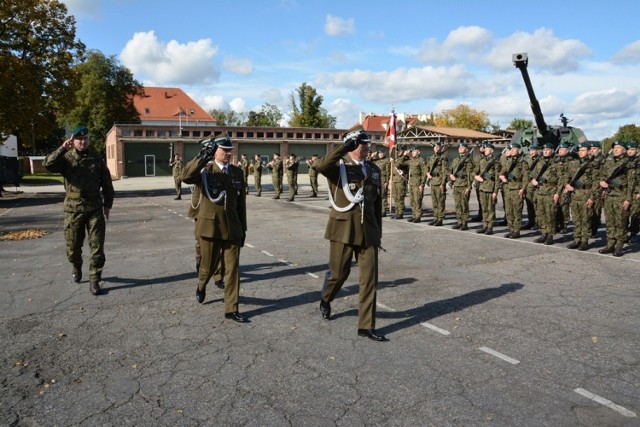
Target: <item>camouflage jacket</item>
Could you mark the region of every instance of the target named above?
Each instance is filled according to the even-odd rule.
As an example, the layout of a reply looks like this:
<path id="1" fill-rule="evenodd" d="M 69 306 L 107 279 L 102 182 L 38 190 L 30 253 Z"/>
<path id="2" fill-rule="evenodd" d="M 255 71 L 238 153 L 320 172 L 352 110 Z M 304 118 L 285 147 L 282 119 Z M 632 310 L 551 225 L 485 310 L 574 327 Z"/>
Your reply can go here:
<path id="1" fill-rule="evenodd" d="M 64 212 L 89 212 L 102 209 L 103 206 L 108 209 L 112 208 L 114 197 L 114 191 L 110 172 L 107 167 L 102 156 L 90 148 L 82 152 L 72 148 L 68 150 L 60 147 L 45 158 L 43 165 L 51 172 L 63 174 L 66 195 L 64 205 Z"/>

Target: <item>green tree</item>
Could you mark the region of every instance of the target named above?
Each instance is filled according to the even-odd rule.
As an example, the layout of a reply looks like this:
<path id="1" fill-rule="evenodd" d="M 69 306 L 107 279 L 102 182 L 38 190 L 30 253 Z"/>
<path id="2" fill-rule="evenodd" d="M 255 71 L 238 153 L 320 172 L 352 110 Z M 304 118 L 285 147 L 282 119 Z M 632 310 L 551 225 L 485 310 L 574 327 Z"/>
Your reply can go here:
<path id="1" fill-rule="evenodd" d="M 300 87 L 291 93 L 290 98 L 291 118 L 288 124 L 292 127 L 327 128 L 335 128 L 337 121 L 335 117 L 328 114 L 327 110 L 322 107 L 323 97 L 316 92 L 316 90 L 305 82 L 303 82 Z"/>
<path id="2" fill-rule="evenodd" d="M 511 122 L 508 127 L 508 129 L 513 130 L 522 130 L 531 129 L 533 126 L 533 121 L 527 119 L 521 118 L 514 118 Z"/>
<path id="3" fill-rule="evenodd" d="M 267 103 L 265 103 L 262 107 L 260 112 L 249 111 L 248 118 L 246 124 L 248 126 L 279 127 L 280 127 L 280 123 L 283 117 L 282 113 L 277 106 Z"/>
<path id="4" fill-rule="evenodd" d="M 457 107 L 450 109 L 444 110 L 436 116 L 435 121 L 436 126 L 465 128 L 480 131 L 485 131 L 489 128 L 490 124 L 487 113 L 483 111 L 476 110 L 466 105 L 462 104 Z"/>
<path id="5" fill-rule="evenodd" d="M 219 109 L 212 109 L 208 111 L 212 117 L 216 119 L 216 124 L 219 126 L 243 126 L 246 122 L 246 117 L 244 113 L 237 113 L 233 110 Z"/>
<path id="6" fill-rule="evenodd" d="M 140 83 L 136 81 L 128 68 L 121 66 L 115 56 L 107 57 L 99 51 L 90 51 L 87 60 L 75 68 L 80 81 L 80 87 L 75 94 L 74 105 L 68 112 L 60 115 L 59 123 L 63 127 L 70 129 L 81 123 L 86 125 L 90 130 L 92 146 L 99 151 L 104 150 L 106 135 L 115 123 L 140 123 L 140 118 L 133 101 L 135 96 L 144 96 L 144 89 Z"/>
<path id="7" fill-rule="evenodd" d="M 608 152 L 612 147 L 615 141 L 629 142 L 633 141 L 640 142 L 640 127 L 634 124 L 622 125 L 618 130 L 613 136 L 603 139 L 601 143 L 604 152 Z"/>
<path id="8" fill-rule="evenodd" d="M 77 61 L 81 61 L 84 55 L 85 45 L 76 39 L 76 22 L 74 16 L 68 16 L 66 6 L 56 0 L 2 0 L 0 11 L 0 83 L 0 132 L 7 134 L 15 134 L 18 138 L 21 151 L 28 150 L 35 154 L 40 150 L 36 149 L 36 143 L 49 137 L 57 128 L 55 120 L 50 119 L 58 114 L 70 108 L 74 99 L 73 95 L 77 87 L 77 80 L 73 66 Z"/>

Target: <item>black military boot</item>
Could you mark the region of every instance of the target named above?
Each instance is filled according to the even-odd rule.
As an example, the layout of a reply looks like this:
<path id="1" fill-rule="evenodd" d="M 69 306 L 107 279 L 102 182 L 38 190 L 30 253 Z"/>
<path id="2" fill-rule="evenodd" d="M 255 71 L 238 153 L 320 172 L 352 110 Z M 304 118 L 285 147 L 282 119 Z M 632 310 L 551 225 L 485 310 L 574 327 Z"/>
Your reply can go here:
<path id="1" fill-rule="evenodd" d="M 468 224 L 465 222 L 464 221 L 461 225 L 460 230 L 468 230 Z"/>
<path id="2" fill-rule="evenodd" d="M 443 222 L 442 220 L 438 220 L 432 225 L 437 226 L 443 226 Z"/>
<path id="3" fill-rule="evenodd" d="M 617 246 L 614 248 L 613 255 L 615 257 L 621 257 L 623 254 L 622 250 L 622 246 Z"/>
<path id="4" fill-rule="evenodd" d="M 487 227 L 487 228 L 485 232 L 486 235 L 493 235 L 494 233 L 492 227 Z"/>
<path id="5" fill-rule="evenodd" d="M 578 249 L 580 247 L 581 243 L 580 241 L 573 241 L 571 244 L 567 245 L 567 248 L 570 249 Z"/>
<path id="6" fill-rule="evenodd" d="M 461 228 L 461 223 L 458 222 L 450 228 L 455 229 L 456 229 L 456 230 Z"/>
<path id="7" fill-rule="evenodd" d="M 513 239 L 517 239 L 521 237 L 520 232 L 518 231 L 513 231 L 511 234 L 510 238 Z"/>
<path id="8" fill-rule="evenodd" d="M 542 234 L 542 235 L 534 240 L 535 243 L 544 243 L 547 239 L 548 234 Z"/>
<path id="9" fill-rule="evenodd" d="M 589 241 L 584 240 L 582 242 L 581 240 L 580 246 L 578 248 L 579 251 L 585 251 L 589 249 L 588 242 Z"/>
<path id="10" fill-rule="evenodd" d="M 503 236 L 506 238 L 510 238 L 512 236 L 513 232 L 511 231 L 508 232 L 508 233 Z"/>
<path id="11" fill-rule="evenodd" d="M 487 228 L 483 226 L 481 229 L 476 231 L 479 234 L 484 234 L 487 230 Z"/>
<path id="12" fill-rule="evenodd" d="M 82 277 L 82 273 L 81 266 L 73 266 L 72 271 L 72 277 L 74 282 L 79 283 L 80 283 Z"/>
<path id="13" fill-rule="evenodd" d="M 604 248 L 603 248 L 598 251 L 601 254 L 610 254 L 614 252 L 614 248 L 612 247 L 608 247 L 608 246 Z"/>
<path id="14" fill-rule="evenodd" d="M 546 238 L 545 242 L 543 243 L 546 245 L 550 245 L 554 244 L 553 234 L 551 233 L 549 233 Z"/>

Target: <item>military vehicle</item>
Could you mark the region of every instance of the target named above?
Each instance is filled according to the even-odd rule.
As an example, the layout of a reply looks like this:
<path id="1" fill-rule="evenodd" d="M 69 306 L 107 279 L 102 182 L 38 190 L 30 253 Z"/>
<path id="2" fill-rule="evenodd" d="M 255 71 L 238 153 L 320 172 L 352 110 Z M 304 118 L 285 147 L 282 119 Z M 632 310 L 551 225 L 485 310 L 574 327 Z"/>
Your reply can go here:
<path id="1" fill-rule="evenodd" d="M 572 146 L 574 146 L 581 142 L 586 142 L 587 138 L 582 130 L 576 127 L 568 126 L 570 120 L 562 114 L 560 114 L 560 120 L 563 125 L 547 125 L 543 116 L 540 106 L 533 89 L 527 69 L 528 63 L 528 57 L 527 53 L 517 53 L 512 55 L 512 59 L 514 66 L 518 68 L 521 72 L 530 101 L 536 124 L 532 129 L 518 130 L 513 137 L 511 142 L 519 142 L 523 147 L 527 147 L 533 142 L 537 142 L 538 146 L 551 141 L 556 146 L 561 143 L 567 143 Z"/>

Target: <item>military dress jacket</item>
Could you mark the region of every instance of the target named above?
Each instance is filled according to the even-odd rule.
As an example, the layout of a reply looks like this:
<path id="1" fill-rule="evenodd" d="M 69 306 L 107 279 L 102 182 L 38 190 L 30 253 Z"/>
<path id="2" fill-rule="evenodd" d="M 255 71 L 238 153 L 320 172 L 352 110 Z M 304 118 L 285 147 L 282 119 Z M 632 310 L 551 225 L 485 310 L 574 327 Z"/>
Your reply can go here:
<path id="1" fill-rule="evenodd" d="M 339 162 L 342 158 L 345 166 L 348 186 L 353 195 L 362 187 L 364 198 L 361 204 L 356 202 L 351 209 L 345 212 L 340 212 L 332 206 L 324 237 L 329 240 L 357 246 L 380 246 L 382 234 L 382 215 L 381 174 L 380 169 L 370 161 L 365 161 L 366 177 L 363 171 L 362 166 L 353 161 L 347 154 L 347 150 L 343 145 L 339 145 L 331 152 L 317 162 L 316 167 L 319 172 L 327 178 L 331 196 L 339 208 L 347 207 L 350 203 L 343 190 Z"/>
<path id="2" fill-rule="evenodd" d="M 103 206 L 108 209 L 112 208 L 114 197 L 114 190 L 110 172 L 105 163 L 103 157 L 90 148 L 84 151 L 80 151 L 75 148 L 67 149 L 60 147 L 46 157 L 43 163 L 46 169 L 52 172 L 61 174 L 64 178 L 64 186 L 66 194 L 64 205 L 64 212 L 91 212 L 97 210 L 101 210 Z"/>
<path id="3" fill-rule="evenodd" d="M 455 158 L 451 163 L 450 169 L 447 175 L 455 175 L 456 180 L 451 183 L 455 187 L 462 187 L 471 189 L 474 181 L 474 170 L 475 166 L 471 157 L 467 153 L 466 155 Z"/>
<path id="4" fill-rule="evenodd" d="M 198 210 L 195 231 L 196 235 L 208 238 L 232 241 L 242 241 L 247 229 L 246 202 L 246 196 L 244 188 L 244 175 L 241 169 L 231 164 L 228 165 L 228 174 L 224 173 L 215 162 L 207 163 L 207 159 L 195 158 L 188 163 L 183 170 L 182 179 L 185 183 L 195 185 L 202 193 L 201 202 Z M 225 190 L 227 196 L 218 202 L 212 201 L 209 196 L 215 197 Z"/>

